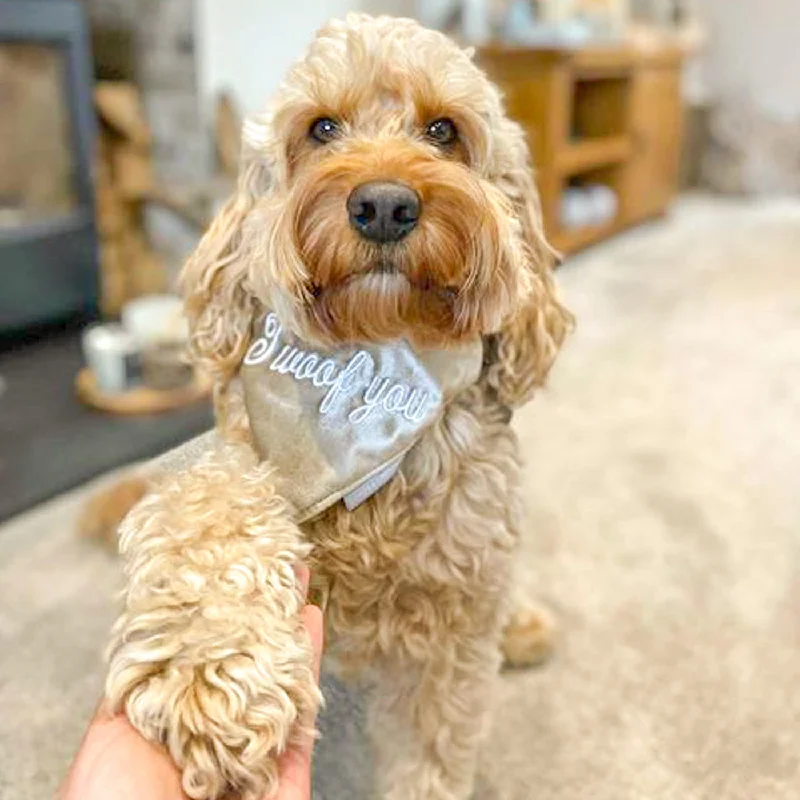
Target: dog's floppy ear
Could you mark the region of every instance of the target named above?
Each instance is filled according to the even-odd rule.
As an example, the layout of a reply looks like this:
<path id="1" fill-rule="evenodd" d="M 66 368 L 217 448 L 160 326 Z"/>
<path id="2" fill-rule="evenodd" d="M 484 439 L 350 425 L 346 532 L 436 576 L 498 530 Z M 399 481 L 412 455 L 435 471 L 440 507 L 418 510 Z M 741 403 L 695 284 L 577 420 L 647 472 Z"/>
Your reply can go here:
<path id="1" fill-rule="evenodd" d="M 487 373 L 487 379 L 502 402 L 511 407 L 521 406 L 531 398 L 536 388 L 543 384 L 563 341 L 573 324 L 573 317 L 560 302 L 552 276 L 556 255 L 545 239 L 539 198 L 531 169 L 528 150 L 522 130 L 516 123 L 504 119 L 504 129 L 501 137 L 504 149 L 502 170 L 496 183 L 511 200 L 521 225 L 525 248 L 525 264 L 530 290 L 522 304 L 503 325 L 496 338 L 494 359 Z"/>
<path id="2" fill-rule="evenodd" d="M 185 265 L 180 278 L 190 330 L 190 353 L 193 359 L 212 374 L 217 389 L 223 389 L 237 370 L 249 343 L 255 312 L 253 294 L 248 288 L 248 260 L 245 236 L 246 222 L 258 199 L 270 190 L 270 172 L 264 161 L 253 154 L 244 152 L 236 191 L 219 212 Z"/>

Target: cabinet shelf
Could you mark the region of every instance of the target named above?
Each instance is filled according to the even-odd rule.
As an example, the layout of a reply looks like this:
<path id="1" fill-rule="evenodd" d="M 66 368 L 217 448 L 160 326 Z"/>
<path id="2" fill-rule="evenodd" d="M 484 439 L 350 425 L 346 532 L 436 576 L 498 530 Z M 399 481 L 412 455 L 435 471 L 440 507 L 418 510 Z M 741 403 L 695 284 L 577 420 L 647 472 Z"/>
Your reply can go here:
<path id="1" fill-rule="evenodd" d="M 597 137 L 587 138 L 570 143 L 561 149 L 557 156 L 557 168 L 564 176 L 571 176 L 596 168 L 625 161 L 630 157 L 632 150 L 632 143 L 630 137 L 625 135 Z"/>
<path id="2" fill-rule="evenodd" d="M 524 126 L 533 153 L 545 232 L 558 249 L 569 254 L 635 223 L 664 212 L 677 188 L 682 120 L 681 69 L 682 51 L 668 43 L 644 47 L 629 44 L 570 48 L 505 47 L 494 43 L 479 51 L 481 64 L 506 93 L 508 113 Z M 594 225 L 601 216 L 593 206 L 581 217 L 577 194 L 565 195 L 572 189 L 596 185 L 608 187 L 616 196 L 616 218 Z M 590 223 L 574 229 L 564 226 L 564 220 Z M 565 197 L 570 211 L 564 218 Z"/>
<path id="3" fill-rule="evenodd" d="M 554 232 L 551 238 L 551 243 L 556 250 L 563 253 L 571 253 L 582 249 L 590 245 L 603 240 L 625 227 L 617 218 L 604 223 L 595 225 L 588 225 L 575 228 L 561 228 Z"/>

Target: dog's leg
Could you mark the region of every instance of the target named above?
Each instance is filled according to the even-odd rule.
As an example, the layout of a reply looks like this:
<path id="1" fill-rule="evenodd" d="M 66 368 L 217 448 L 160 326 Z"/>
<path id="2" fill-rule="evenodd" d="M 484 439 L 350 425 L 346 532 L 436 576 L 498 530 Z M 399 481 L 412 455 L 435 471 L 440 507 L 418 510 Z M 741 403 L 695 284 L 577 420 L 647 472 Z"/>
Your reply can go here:
<path id="1" fill-rule="evenodd" d="M 390 592 L 391 604 L 382 604 L 375 623 L 375 634 L 383 649 L 371 711 L 376 755 L 376 779 L 382 800 L 466 800 L 471 796 L 481 743 L 486 734 L 501 662 L 501 640 L 512 606 L 512 569 L 522 516 L 516 439 L 506 424 L 487 424 L 478 410 L 453 407 L 442 424 L 442 435 L 412 453 L 405 468 L 413 490 L 428 499 L 429 514 L 437 514 L 429 531 L 396 567 Z M 444 475 L 441 484 L 430 475 Z"/>
<path id="2" fill-rule="evenodd" d="M 79 535 L 99 541 L 115 552 L 118 546 L 118 530 L 123 519 L 148 491 L 153 475 L 131 472 L 92 494 L 82 509 L 77 524 Z"/>
<path id="3" fill-rule="evenodd" d="M 471 796 L 480 745 L 485 735 L 500 663 L 499 630 L 498 635 L 479 638 L 467 638 L 451 643 L 430 661 L 418 663 L 400 660 L 383 664 L 371 709 L 371 720 L 376 759 L 375 775 L 382 800 L 465 800 Z"/>
<path id="4" fill-rule="evenodd" d="M 106 694 L 113 709 L 125 712 L 133 725 L 148 739 L 164 744 L 183 773 L 183 787 L 191 798 L 218 798 L 230 791 L 238 797 L 259 800 L 268 795 L 276 786 L 275 758 L 312 717 L 321 698 L 312 673 L 310 644 L 300 616 L 303 601 L 293 567 L 307 552 L 284 501 L 278 496 L 270 467 L 256 464 L 247 447 L 214 450 L 189 469 L 164 479 L 127 517 L 121 530 L 121 549 L 125 557 L 128 582 L 123 613 L 116 624 L 110 649 Z"/>

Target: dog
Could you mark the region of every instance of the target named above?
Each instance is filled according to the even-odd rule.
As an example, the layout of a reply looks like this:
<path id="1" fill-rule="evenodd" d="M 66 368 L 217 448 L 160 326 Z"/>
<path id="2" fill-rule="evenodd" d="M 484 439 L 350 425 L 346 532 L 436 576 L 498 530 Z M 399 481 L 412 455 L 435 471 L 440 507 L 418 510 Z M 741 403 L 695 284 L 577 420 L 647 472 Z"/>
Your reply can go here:
<path id="1" fill-rule="evenodd" d="M 121 495 L 138 501 L 120 526 L 127 581 L 123 609 L 110 643 L 106 698 L 148 739 L 163 744 L 181 769 L 186 795 L 202 800 L 234 795 L 250 800 L 267 796 L 277 788 L 276 756 L 309 729 L 321 699 L 314 677 L 295 564 L 303 560 L 312 569 L 312 594 L 325 610 L 327 659 L 346 675 L 365 676 L 374 684 L 370 710 L 375 736 L 377 795 L 392 800 L 469 798 L 504 642 L 509 658 L 523 663 L 541 643 L 537 616 L 511 616 L 511 572 L 521 524 L 520 466 L 510 414 L 542 385 L 573 320 L 558 298 L 523 131 L 506 116 L 500 94 L 466 52 L 442 34 L 405 19 L 352 15 L 324 26 L 285 80 L 269 112 L 246 123 L 238 188 L 208 230 L 182 272 L 193 359 L 213 376 L 217 444 L 191 463 L 158 473 L 146 494 L 128 482 Z M 433 352 L 445 372 L 477 343 L 480 355 L 420 431 L 392 460 L 395 470 L 372 494 L 353 506 L 338 499 L 302 516 L 289 496 L 296 487 L 274 462 L 283 449 L 269 446 L 275 434 L 308 465 L 312 483 L 323 480 L 304 435 L 273 426 L 264 443 L 247 388 L 247 370 L 263 367 L 260 377 L 291 381 L 282 398 L 318 388 L 329 404 L 343 395 L 355 356 L 372 361 L 387 348 L 410 359 Z M 399 383 L 384 394 L 383 407 L 394 426 L 421 424 L 415 411 L 438 392 Z M 313 435 L 356 436 L 355 427 L 320 427 L 315 419 Z M 348 361 L 327 368 L 323 353 L 354 347 Z M 365 389 L 367 400 L 385 389 L 378 377 Z"/>

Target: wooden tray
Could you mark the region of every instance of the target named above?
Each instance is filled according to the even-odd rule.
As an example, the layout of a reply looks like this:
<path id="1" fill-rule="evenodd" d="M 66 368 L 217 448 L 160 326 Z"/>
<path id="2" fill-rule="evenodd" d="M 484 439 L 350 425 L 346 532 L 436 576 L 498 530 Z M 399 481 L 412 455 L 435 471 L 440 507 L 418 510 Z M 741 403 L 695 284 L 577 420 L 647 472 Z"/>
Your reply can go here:
<path id="1" fill-rule="evenodd" d="M 177 409 L 199 401 L 209 396 L 212 388 L 212 382 L 208 376 L 196 373 L 193 381 L 185 386 L 171 390 L 158 390 L 140 386 L 124 393 L 108 395 L 102 392 L 97 385 L 94 374 L 86 367 L 79 371 L 75 380 L 75 389 L 79 398 L 83 403 L 99 410 L 114 414 L 127 415 L 140 415 L 159 413 Z"/>

